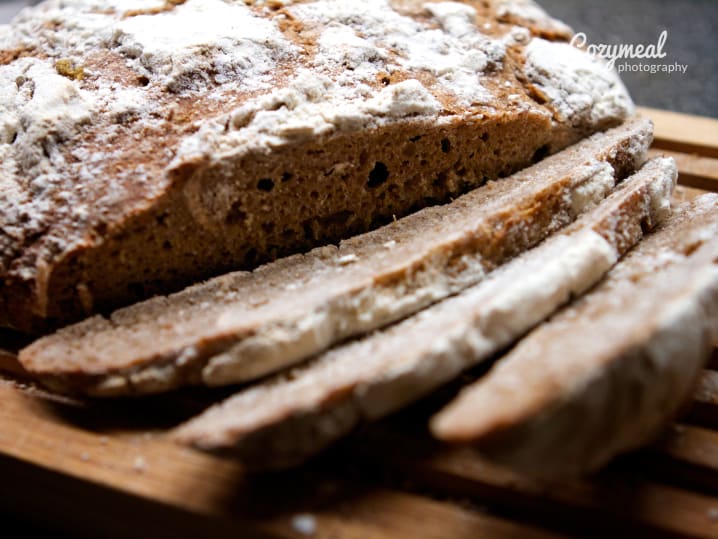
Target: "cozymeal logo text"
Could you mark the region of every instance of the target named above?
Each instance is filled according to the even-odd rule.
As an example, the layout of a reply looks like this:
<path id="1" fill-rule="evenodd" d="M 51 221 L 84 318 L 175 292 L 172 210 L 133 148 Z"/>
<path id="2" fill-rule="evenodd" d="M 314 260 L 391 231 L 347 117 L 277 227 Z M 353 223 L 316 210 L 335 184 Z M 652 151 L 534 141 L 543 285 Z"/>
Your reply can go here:
<path id="1" fill-rule="evenodd" d="M 584 50 L 596 56 L 604 59 L 609 69 L 616 68 L 619 73 L 630 71 L 634 72 L 665 73 L 673 73 L 678 72 L 685 74 L 688 68 L 687 64 L 673 63 L 658 63 L 642 62 L 630 63 L 626 61 L 618 62 L 620 60 L 664 60 L 669 55 L 664 51 L 668 38 L 668 30 L 663 30 L 656 43 L 646 44 L 589 44 L 587 35 L 582 32 L 575 34 L 571 41 L 571 45 Z"/>

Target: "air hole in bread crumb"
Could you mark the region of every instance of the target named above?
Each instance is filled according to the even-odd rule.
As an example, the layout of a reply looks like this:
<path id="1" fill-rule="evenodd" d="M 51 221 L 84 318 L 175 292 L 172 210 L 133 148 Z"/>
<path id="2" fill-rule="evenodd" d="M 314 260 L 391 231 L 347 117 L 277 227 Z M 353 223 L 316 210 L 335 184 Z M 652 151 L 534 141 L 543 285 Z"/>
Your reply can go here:
<path id="1" fill-rule="evenodd" d="M 422 136 L 421 135 L 417 135 L 412 137 L 408 140 L 413 143 L 418 141 L 421 140 Z"/>
<path id="2" fill-rule="evenodd" d="M 489 139 L 489 133 L 487 132 L 485 132 L 480 135 L 480 139 L 485 142 L 487 142 Z"/>
<path id="3" fill-rule="evenodd" d="M 448 138 L 445 138 L 441 140 L 441 149 L 443 153 L 449 153 L 451 150 L 451 143 Z"/>
<path id="4" fill-rule="evenodd" d="M 170 241 L 169 240 L 165 240 L 163 243 L 163 246 L 162 246 L 164 250 L 168 251 L 172 250 L 172 245 Z"/>
<path id="5" fill-rule="evenodd" d="M 140 86 L 144 86 L 142 87 L 149 85 L 150 80 L 148 77 L 144 76 L 139 76 L 137 79 L 137 84 Z"/>
<path id="6" fill-rule="evenodd" d="M 368 181 L 367 183 L 368 187 L 372 188 L 377 187 L 383 184 L 389 177 L 389 171 L 387 167 L 383 162 L 377 161 L 372 171 L 370 172 Z"/>
<path id="7" fill-rule="evenodd" d="M 281 177 L 281 181 L 284 182 L 282 183 L 290 181 L 295 176 L 291 173 L 289 172 L 284 172 Z"/>
<path id="8" fill-rule="evenodd" d="M 99 236 L 105 236 L 107 232 L 108 227 L 107 223 L 103 222 L 100 222 L 95 225 L 94 229 L 95 233 Z"/>
<path id="9" fill-rule="evenodd" d="M 274 187 L 274 181 L 268 178 L 263 178 L 265 179 L 260 179 L 257 184 L 258 189 L 263 191 L 268 192 L 272 191 Z"/>
<path id="10" fill-rule="evenodd" d="M 241 209 L 241 205 L 239 201 L 236 201 L 231 207 L 225 218 L 225 223 L 228 225 L 233 225 L 241 223 L 247 218 L 247 213 Z"/>
<path id="11" fill-rule="evenodd" d="M 537 149 L 534 153 L 532 159 L 532 163 L 537 163 L 541 161 L 548 156 L 550 149 L 548 144 L 545 144 Z"/>
<path id="12" fill-rule="evenodd" d="M 653 227 L 651 222 L 650 222 L 648 218 L 645 218 L 640 221 L 640 225 L 642 232 L 644 236 L 648 235 L 652 231 Z"/>

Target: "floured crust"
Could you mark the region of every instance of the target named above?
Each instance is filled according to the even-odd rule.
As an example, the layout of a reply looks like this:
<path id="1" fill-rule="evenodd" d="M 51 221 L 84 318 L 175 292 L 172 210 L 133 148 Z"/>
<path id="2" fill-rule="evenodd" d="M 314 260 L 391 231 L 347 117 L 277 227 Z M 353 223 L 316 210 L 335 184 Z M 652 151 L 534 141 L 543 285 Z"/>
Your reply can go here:
<path id="1" fill-rule="evenodd" d="M 250 466 L 261 468 L 290 465 L 309 457 L 352 429 L 360 422 L 381 417 L 423 396 L 504 347 L 550 314 L 572 296 L 581 294 L 601 278 L 624 252 L 641 239 L 644 227 L 648 230 L 667 217 L 670 198 L 676 178 L 675 164 L 666 158 L 650 162 L 598 206 L 562 232 L 493 272 L 481 283 L 388 329 L 331 351 L 309 364 L 249 388 L 180 427 L 174 435 L 177 440 L 203 449 L 237 454 Z"/>
<path id="2" fill-rule="evenodd" d="M 486 273 L 545 238 L 603 199 L 617 181 L 643 163 L 653 130 L 649 120 L 635 118 L 618 128 L 592 137 L 520 173 L 467 194 L 448 205 L 424 210 L 370 233 L 299 256 L 282 259 L 252 272 L 226 275 L 167 298 L 157 298 L 114 313 L 109 319 L 95 317 L 42 339 L 22 351 L 20 358 L 26 368 L 55 389 L 105 396 L 162 392 L 185 384 L 219 385 L 246 381 L 292 365 L 348 337 L 376 329 L 408 315 L 480 281 Z"/>
<path id="3" fill-rule="evenodd" d="M 617 454 L 642 446 L 659 433 L 688 399 L 718 333 L 718 211 L 718 195 L 706 195 L 676 209 L 674 216 L 626 257 L 597 289 L 580 299 L 526 337 L 488 375 L 466 389 L 431 421 L 435 436 L 447 441 L 475 444 L 493 459 L 533 475 L 579 475 L 595 470 Z"/>
<path id="4" fill-rule="evenodd" d="M 0 322 L 26 330 L 61 322 L 224 272 L 367 230 L 388 219 L 459 194 L 488 180 L 509 174 L 589 134 L 617 124 L 630 115 L 634 107 L 616 75 L 565 43 L 571 32 L 528 2 L 406 2 L 330 0 L 283 2 L 225 2 L 221 0 L 149 1 L 52 0 L 23 13 L 0 38 Z M 528 53 L 538 46 L 560 60 L 547 71 L 539 56 Z"/>

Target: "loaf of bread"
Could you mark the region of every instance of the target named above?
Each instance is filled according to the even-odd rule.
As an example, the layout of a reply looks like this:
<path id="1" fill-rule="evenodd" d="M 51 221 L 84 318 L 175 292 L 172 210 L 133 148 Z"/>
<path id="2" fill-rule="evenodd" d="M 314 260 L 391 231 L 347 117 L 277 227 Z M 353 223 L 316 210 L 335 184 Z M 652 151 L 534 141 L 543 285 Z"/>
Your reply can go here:
<path id="1" fill-rule="evenodd" d="M 597 131 L 619 125 L 634 108 L 618 77 L 593 57 L 566 44 L 571 31 L 528 1 L 296 0 L 51 0 L 24 12 L 9 26 L 0 26 L 0 325 L 33 332 L 218 275 L 362 232 L 428 205 L 444 202 L 483 183 L 510 174 Z"/>
<path id="2" fill-rule="evenodd" d="M 258 468 L 290 466 L 314 454 L 364 421 L 379 418 L 416 400 L 460 374 L 464 370 L 492 356 L 548 316 L 575 295 L 579 295 L 599 281 L 618 259 L 641 239 L 644 229 L 648 230 L 670 215 L 670 198 L 676 178 L 675 164 L 669 159 L 653 160 L 613 192 L 607 199 L 562 232 L 489 274 L 483 282 L 390 328 L 331 351 L 306 365 L 250 387 L 177 429 L 175 439 L 203 449 L 239 455 L 247 466 Z M 475 416 L 483 410 L 479 408 L 472 411 Z"/>
<path id="3" fill-rule="evenodd" d="M 432 419 L 432 430 L 441 440 L 475 445 L 494 460 L 532 475 L 556 477 L 581 475 L 596 470 L 617 454 L 643 446 L 659 435 L 690 397 L 703 367 L 718 336 L 718 196 L 710 194 L 678 208 L 671 219 L 614 268 L 599 287 L 532 332 L 485 377 L 464 389 L 454 402 Z"/>
<path id="4" fill-rule="evenodd" d="M 49 386 L 59 391 L 105 396 L 157 393 L 188 384 L 218 385 L 244 382 L 292 365 L 347 338 L 365 333 L 407 316 L 480 281 L 491 270 L 533 246 L 605 198 L 617 182 L 643 163 L 652 138 L 652 125 L 647 119 L 633 118 L 617 128 L 593 136 L 510 177 L 474 190 L 449 204 L 422 210 L 374 231 L 342 242 L 339 247 L 327 246 L 271 263 L 252 272 L 223 275 L 169 297 L 158 297 L 118 311 L 108 318 L 97 316 L 42 338 L 20 353 L 23 366 Z"/>

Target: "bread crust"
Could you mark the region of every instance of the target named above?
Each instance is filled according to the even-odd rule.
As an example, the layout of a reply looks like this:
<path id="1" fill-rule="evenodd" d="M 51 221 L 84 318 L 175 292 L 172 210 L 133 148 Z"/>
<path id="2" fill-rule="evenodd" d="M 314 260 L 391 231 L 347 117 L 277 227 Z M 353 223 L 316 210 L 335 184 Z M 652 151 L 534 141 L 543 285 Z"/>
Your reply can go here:
<path id="1" fill-rule="evenodd" d="M 7 93 L 0 94 L 0 325 L 37 332 L 161 293 L 174 292 L 189 284 L 233 270 L 254 268 L 260 263 L 363 232 L 429 205 L 445 202 L 481 184 L 508 175 L 595 132 L 615 126 L 632 114 L 634 108 L 618 77 L 592 58 L 565 43 L 571 32 L 531 2 L 447 2 L 318 0 L 281 3 L 191 0 L 132 10 L 113 0 L 100 12 L 92 0 L 49 1 L 22 14 L 0 40 L 0 80 Z M 547 65 L 547 57 L 564 59 Z"/>

